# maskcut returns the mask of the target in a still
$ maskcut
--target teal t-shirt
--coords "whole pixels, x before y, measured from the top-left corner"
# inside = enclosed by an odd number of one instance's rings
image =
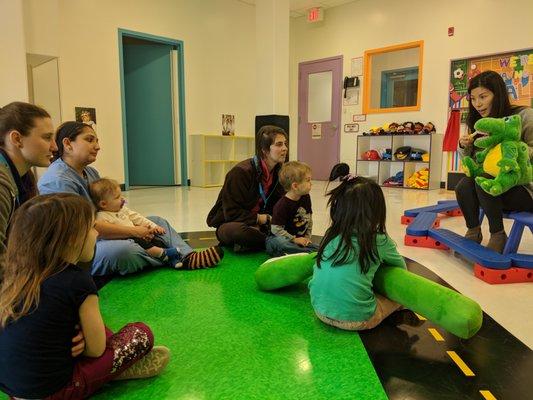
[[[369,271],[365,275],[361,271],[357,253],[350,263],[332,266],[333,260],[322,261],[319,269],[315,262],[312,280],[309,285],[312,306],[317,313],[341,321],[365,321],[371,318],[376,308],[376,301],[373,289],[373,277],[381,264],[406,268],[405,259],[398,253],[395,242],[386,235],[380,233],[377,237],[378,262],[371,264]],[[340,237],[336,237],[325,247],[324,254],[327,258],[334,253],[340,241]],[[359,247],[354,235],[352,240],[357,251]]]

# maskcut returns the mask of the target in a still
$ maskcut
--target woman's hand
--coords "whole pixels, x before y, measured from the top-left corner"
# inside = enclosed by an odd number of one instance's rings
[[[135,226],[131,228],[132,236],[138,238],[146,240],[151,240],[152,237],[153,239],[153,234],[151,233],[151,229],[143,226]]]
[[[293,241],[294,243],[302,247],[307,247],[311,242],[308,238],[304,237],[297,237],[293,239]]]
[[[465,148],[470,146],[473,144],[474,140],[474,135],[466,134],[464,135],[462,135],[459,139],[459,144],[461,148]]]

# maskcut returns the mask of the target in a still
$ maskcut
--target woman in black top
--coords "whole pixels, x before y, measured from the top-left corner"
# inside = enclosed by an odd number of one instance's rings
[[[268,125],[261,127],[257,134],[256,143],[256,153],[254,157],[240,162],[227,173],[225,181],[215,204],[209,213],[207,219],[208,226],[217,228],[216,234],[222,245],[233,246],[235,251],[244,250],[257,250],[264,249],[273,207],[285,192],[278,181],[278,172],[286,158],[288,149],[287,135],[283,129],[275,126]]]

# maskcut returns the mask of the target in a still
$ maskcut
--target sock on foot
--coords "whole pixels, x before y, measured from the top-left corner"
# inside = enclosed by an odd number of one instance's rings
[[[195,251],[186,256],[186,257],[183,261],[183,269],[194,270],[192,269],[209,268],[216,266],[220,262],[223,257],[224,253],[221,247],[217,246],[213,246],[201,251]]]
[[[501,253],[502,253],[504,248],[507,241],[507,236],[504,230],[495,233],[491,233],[491,235],[488,243],[486,247],[496,252]]]
[[[481,243],[483,238],[480,225],[474,228],[468,228],[468,229],[465,235],[465,238],[476,242],[479,244]]]

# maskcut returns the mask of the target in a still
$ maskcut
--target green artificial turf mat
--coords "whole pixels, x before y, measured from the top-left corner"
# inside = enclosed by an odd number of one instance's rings
[[[115,331],[128,322],[141,321],[149,325],[154,332],[156,345],[165,345],[171,349],[171,361],[162,375],[149,379],[111,382],[95,395],[95,399],[185,399],[190,400],[213,399],[336,399],[380,400],[387,398],[358,334],[339,330],[325,325],[316,318],[311,307],[307,288],[304,284],[272,293],[261,292],[256,288],[253,273],[266,258],[264,254],[236,255],[228,251],[218,268],[195,271],[180,271],[161,269],[114,279],[100,290],[100,303],[106,325]]]

